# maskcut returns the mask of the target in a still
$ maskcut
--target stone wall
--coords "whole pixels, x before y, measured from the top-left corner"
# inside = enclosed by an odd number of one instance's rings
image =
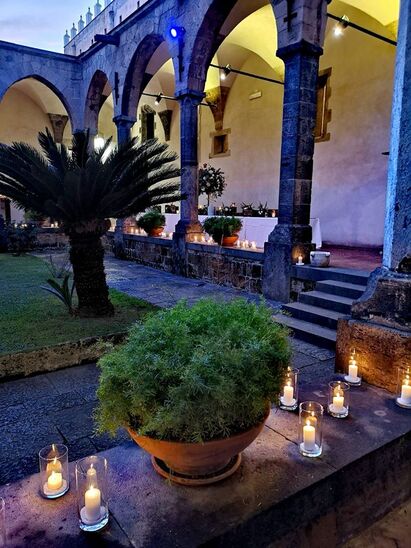
[[[263,260],[264,254],[260,252],[233,248],[222,248],[218,246],[204,244],[188,243],[186,249],[187,276],[191,278],[203,279],[210,282],[240,289],[255,293],[261,293]],[[172,241],[167,239],[149,237],[124,233],[124,244],[125,258],[152,267],[169,272],[173,271]],[[105,247],[107,251],[112,250],[113,240],[113,233],[108,233]]]
[[[264,254],[259,252],[205,245],[192,243],[187,245],[187,273],[189,277],[204,279],[220,285],[229,286],[255,293],[261,293],[262,279],[263,258]]]
[[[172,241],[165,239],[128,234],[124,234],[124,243],[125,257],[130,260],[165,271],[170,272],[172,271]]]

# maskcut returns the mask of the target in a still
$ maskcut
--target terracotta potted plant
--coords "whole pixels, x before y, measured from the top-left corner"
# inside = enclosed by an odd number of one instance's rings
[[[212,237],[215,242],[223,246],[234,246],[238,239],[238,234],[242,227],[242,222],[239,218],[233,217],[218,216],[208,218],[204,221],[203,226],[204,230]]]
[[[199,485],[216,482],[234,473],[240,464],[242,451],[258,436],[268,415],[270,404],[276,397],[291,356],[285,329],[280,324],[272,321],[272,311],[264,304],[255,304],[239,299],[227,304],[204,298],[191,308],[183,301],[171,309],[159,311],[132,328],[127,342],[102,358],[99,363],[102,370],[98,392],[99,404],[97,414],[100,430],[115,432],[118,427],[126,427],[131,437],[144,449],[152,455],[152,463],[158,473],[177,483]]]
[[[137,221],[137,226],[142,229],[150,236],[157,237],[161,235],[164,230],[166,220],[164,215],[156,209],[152,209],[143,214]]]

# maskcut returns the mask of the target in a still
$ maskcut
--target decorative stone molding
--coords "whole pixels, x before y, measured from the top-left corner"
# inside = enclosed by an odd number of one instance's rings
[[[170,141],[171,133],[171,125],[173,112],[170,108],[166,110],[158,112],[159,117],[164,129],[165,139],[166,141]]]
[[[64,131],[66,127],[68,120],[68,116],[64,115],[48,113],[48,115],[53,131],[53,135],[55,142],[61,144],[63,141]]]

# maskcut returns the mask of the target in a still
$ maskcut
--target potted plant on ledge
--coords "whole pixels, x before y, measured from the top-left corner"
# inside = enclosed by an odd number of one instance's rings
[[[238,239],[238,234],[242,227],[242,222],[239,218],[233,217],[217,216],[208,218],[204,221],[203,226],[205,232],[211,236],[215,242],[223,246],[234,246]]]
[[[100,430],[115,432],[118,427],[126,427],[131,437],[152,456],[152,463],[158,473],[177,483],[196,485],[216,482],[234,473],[240,463],[240,454],[259,434],[269,413],[270,401],[275,400],[290,358],[290,351],[286,330],[272,319],[272,310],[262,303],[255,305],[239,298],[228,304],[203,298],[191,308],[184,302],[178,303],[174,308],[157,312],[132,328],[127,342],[102,358],[99,363],[102,370],[98,392],[99,404],[97,415]]]
[[[150,236],[159,237],[164,230],[165,225],[166,221],[165,217],[162,213],[155,209],[151,209],[142,215],[137,221],[137,226],[142,229]]]

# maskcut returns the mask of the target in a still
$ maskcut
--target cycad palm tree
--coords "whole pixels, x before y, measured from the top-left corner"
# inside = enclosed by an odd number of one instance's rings
[[[168,145],[151,140],[138,145],[134,139],[109,153],[110,140],[98,151],[89,151],[89,132],[77,133],[73,138],[71,155],[66,146],[56,144],[50,132],[39,133],[39,141],[43,154],[26,143],[0,144],[0,193],[11,199],[19,206],[59,221],[70,242],[70,257],[78,298],[78,313],[83,316],[104,316],[113,314],[113,307],[109,299],[104,268],[104,250],[100,239],[108,230],[110,218],[122,218],[137,214],[152,206],[181,199],[179,181],[174,180],[179,176],[179,170],[173,163],[178,156],[168,150]]]

